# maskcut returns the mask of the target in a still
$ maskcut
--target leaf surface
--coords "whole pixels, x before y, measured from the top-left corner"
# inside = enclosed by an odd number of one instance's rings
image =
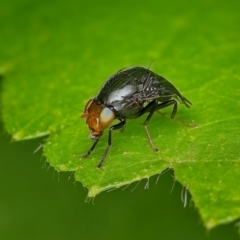
[[[193,3],[192,1],[159,3],[154,1],[142,2],[136,1],[119,1],[113,5],[107,0],[102,1],[100,6],[93,1],[85,3],[72,0],[65,2],[51,2],[31,3],[27,1],[4,1],[0,3],[0,25],[1,33],[0,75],[5,78],[2,85],[2,116],[7,130],[16,141],[48,135],[44,149],[44,153],[51,165],[58,171],[74,171],[76,179],[89,189],[88,196],[93,197],[103,191],[119,187],[158,174],[166,168],[174,168],[176,180],[180,181],[189,190],[205,224],[209,228],[238,219],[240,215],[240,185],[238,179],[240,175],[240,153],[239,149],[240,115],[239,89],[240,85],[239,55],[240,49],[240,23],[239,10],[240,4],[233,0],[220,5],[217,1]],[[82,161],[78,157],[87,151],[92,144],[88,137],[88,130],[84,120],[79,117],[87,101],[96,95],[104,81],[121,68],[133,65],[143,65],[147,68],[153,59],[151,69],[170,80],[193,104],[190,110],[179,104],[177,118],[198,126],[197,128],[188,127],[170,119],[171,108],[164,110],[162,115],[155,113],[149,124],[149,130],[154,142],[161,150],[157,153],[153,152],[148,143],[142,124],[146,116],[128,122],[124,132],[113,132],[113,143],[103,168],[97,171],[96,167],[107,144],[107,131],[104,135],[92,155]]]

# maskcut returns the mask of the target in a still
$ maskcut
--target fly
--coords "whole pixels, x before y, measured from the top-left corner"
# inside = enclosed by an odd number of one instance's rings
[[[177,104],[179,102],[189,108],[191,104],[168,80],[148,69],[141,67],[133,67],[118,71],[118,72],[110,77],[104,84],[96,97],[88,101],[85,107],[84,113],[81,117],[86,119],[86,124],[88,125],[91,132],[90,137],[94,142],[90,149],[81,158],[89,156],[96,146],[104,131],[106,129],[110,126],[108,134],[108,144],[97,167],[100,168],[104,162],[105,159],[112,144],[112,131],[123,129],[126,123],[126,119],[135,119],[140,117],[146,113],[148,114],[143,124],[145,130],[150,144],[154,151],[158,151],[152,140],[148,130],[148,124],[155,111],[165,108],[169,106],[174,106],[170,117],[174,119],[177,112]],[[115,118],[120,122],[111,126],[110,125]]]

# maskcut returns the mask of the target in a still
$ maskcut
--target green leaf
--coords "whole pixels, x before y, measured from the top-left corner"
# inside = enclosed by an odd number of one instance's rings
[[[101,6],[95,1],[86,3],[72,0],[65,2],[44,2],[38,3],[8,1],[0,3],[0,28],[2,32],[0,42],[2,47],[0,57],[0,75],[4,77],[2,100],[2,115],[7,131],[12,134],[15,140],[29,139],[50,134],[44,147],[44,154],[51,165],[58,171],[74,171],[76,180],[81,182],[89,191],[87,196],[92,197],[103,191],[119,187],[158,174],[166,168],[174,168],[176,180],[182,183],[189,191],[206,227],[211,228],[219,224],[233,221],[240,217],[240,185],[237,180],[240,175],[240,154],[239,150],[240,114],[239,88],[240,84],[239,56],[240,48],[240,29],[239,4],[232,0],[220,5],[217,1],[194,3],[190,1],[180,2],[175,1],[163,3],[152,1],[119,1],[113,4],[108,0],[101,1]],[[170,119],[171,108],[164,110],[164,114],[155,114],[149,124],[149,130],[154,142],[161,150],[157,153],[153,152],[148,143],[142,124],[146,116],[128,122],[124,132],[113,132],[113,143],[106,161],[100,170],[96,169],[107,143],[107,130],[92,155],[82,161],[78,157],[87,151],[92,144],[88,137],[88,130],[84,120],[79,117],[87,101],[98,92],[103,82],[112,74],[124,67],[132,65],[143,65],[147,67],[153,59],[151,69],[170,80],[193,104],[190,110],[179,104],[177,118],[198,126],[197,128],[188,127]]]

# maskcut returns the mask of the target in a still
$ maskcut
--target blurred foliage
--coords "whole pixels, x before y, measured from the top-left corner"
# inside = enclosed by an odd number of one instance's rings
[[[100,6],[95,1],[81,2],[71,0],[66,2],[58,2],[4,1],[0,3],[0,14],[2,19],[0,23],[1,35],[0,74],[7,79],[3,80],[2,114],[6,130],[17,140],[30,139],[50,134],[44,149],[44,153],[51,165],[58,171],[75,171],[75,178],[90,190],[88,195],[93,197],[101,191],[116,188],[158,174],[167,167],[174,168],[176,180],[182,183],[191,193],[194,203],[207,227],[211,228],[220,223],[228,223],[240,217],[240,188],[238,183],[240,154],[238,150],[239,142],[239,105],[238,94],[240,75],[239,65],[240,35],[239,4],[232,0],[220,5],[217,1],[183,2],[169,1],[164,3],[152,1],[145,2],[133,1],[119,1],[114,4],[110,1],[102,1]],[[171,80],[193,104],[192,110],[179,106],[178,118],[197,123],[199,128],[188,128],[167,118],[171,110],[166,110],[166,116],[155,115],[149,126],[154,142],[161,150],[160,154],[153,153],[149,146],[141,125],[144,118],[128,122],[125,133],[115,133],[113,145],[104,167],[99,172],[95,168],[106,145],[106,135],[88,160],[80,161],[78,156],[86,151],[92,144],[87,140],[88,130],[84,122],[79,120],[79,113],[71,108],[83,109],[85,103],[97,93],[104,79],[123,67],[138,64],[149,65],[153,59],[152,69]]]

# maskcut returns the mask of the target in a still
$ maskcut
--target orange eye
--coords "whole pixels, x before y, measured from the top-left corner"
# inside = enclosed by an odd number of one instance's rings
[[[109,126],[112,121],[114,120],[115,116],[114,112],[110,109],[106,107],[101,111],[99,118],[99,121],[100,125],[103,129]]]

